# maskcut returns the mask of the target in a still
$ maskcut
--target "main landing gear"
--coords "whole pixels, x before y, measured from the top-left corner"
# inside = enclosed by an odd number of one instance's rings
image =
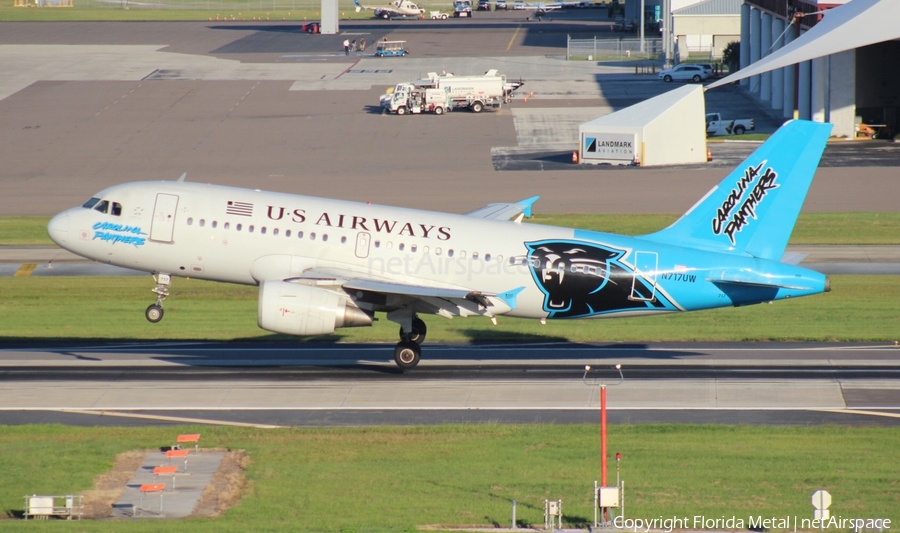
[[[397,320],[401,323],[400,332],[400,342],[395,346],[394,353],[394,360],[398,367],[403,370],[408,370],[416,367],[420,360],[421,356],[421,344],[425,339],[427,331],[426,323],[414,315],[411,315],[411,319],[407,328],[405,321]]]
[[[169,294],[169,287],[171,283],[171,277],[167,274],[160,273],[153,277],[158,284],[151,291],[157,294],[156,303],[148,306],[145,312],[145,316],[150,323],[157,323],[162,320],[164,313],[162,303]]]

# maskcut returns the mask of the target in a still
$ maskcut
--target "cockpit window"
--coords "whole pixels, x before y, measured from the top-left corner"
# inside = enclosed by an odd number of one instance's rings
[[[117,202],[113,202],[110,214],[114,216],[120,216],[122,211],[122,208],[121,204]]]
[[[100,198],[92,197],[94,198],[91,198],[82,205],[83,208],[87,208],[89,209],[93,207],[99,202],[100,202]]]
[[[109,206],[109,201],[105,200],[101,200],[93,209],[101,213],[107,213]]]

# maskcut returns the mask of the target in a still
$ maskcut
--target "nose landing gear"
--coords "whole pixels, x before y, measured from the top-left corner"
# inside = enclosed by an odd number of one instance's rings
[[[169,274],[160,273],[153,277],[157,284],[152,290],[157,296],[156,303],[148,306],[145,312],[145,316],[149,322],[154,323],[161,321],[164,315],[164,311],[162,307],[162,303],[169,294],[169,287],[171,283],[171,278]]]

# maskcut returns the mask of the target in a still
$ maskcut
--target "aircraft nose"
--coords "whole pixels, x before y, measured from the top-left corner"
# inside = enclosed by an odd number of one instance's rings
[[[53,217],[50,221],[47,228],[50,238],[58,245],[64,247],[68,236],[68,212],[63,212]]]

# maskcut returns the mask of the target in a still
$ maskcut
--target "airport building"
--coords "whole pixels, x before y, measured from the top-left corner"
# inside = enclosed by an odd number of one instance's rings
[[[897,134],[900,102],[900,70],[895,67],[900,54],[900,40],[890,40],[855,48],[771,71],[740,81],[751,93],[787,118],[794,117],[834,124],[833,135],[853,138],[859,122],[875,126],[882,135]],[[819,23],[823,12],[845,4],[846,0],[819,2],[799,0],[745,0],[741,7],[741,52],[740,63],[742,69],[777,51]],[[898,25],[896,19],[888,21],[873,21],[868,28],[877,33],[879,25],[887,24]],[[799,19],[799,24],[789,24],[795,18]],[[847,38],[834,32],[834,38]]]

